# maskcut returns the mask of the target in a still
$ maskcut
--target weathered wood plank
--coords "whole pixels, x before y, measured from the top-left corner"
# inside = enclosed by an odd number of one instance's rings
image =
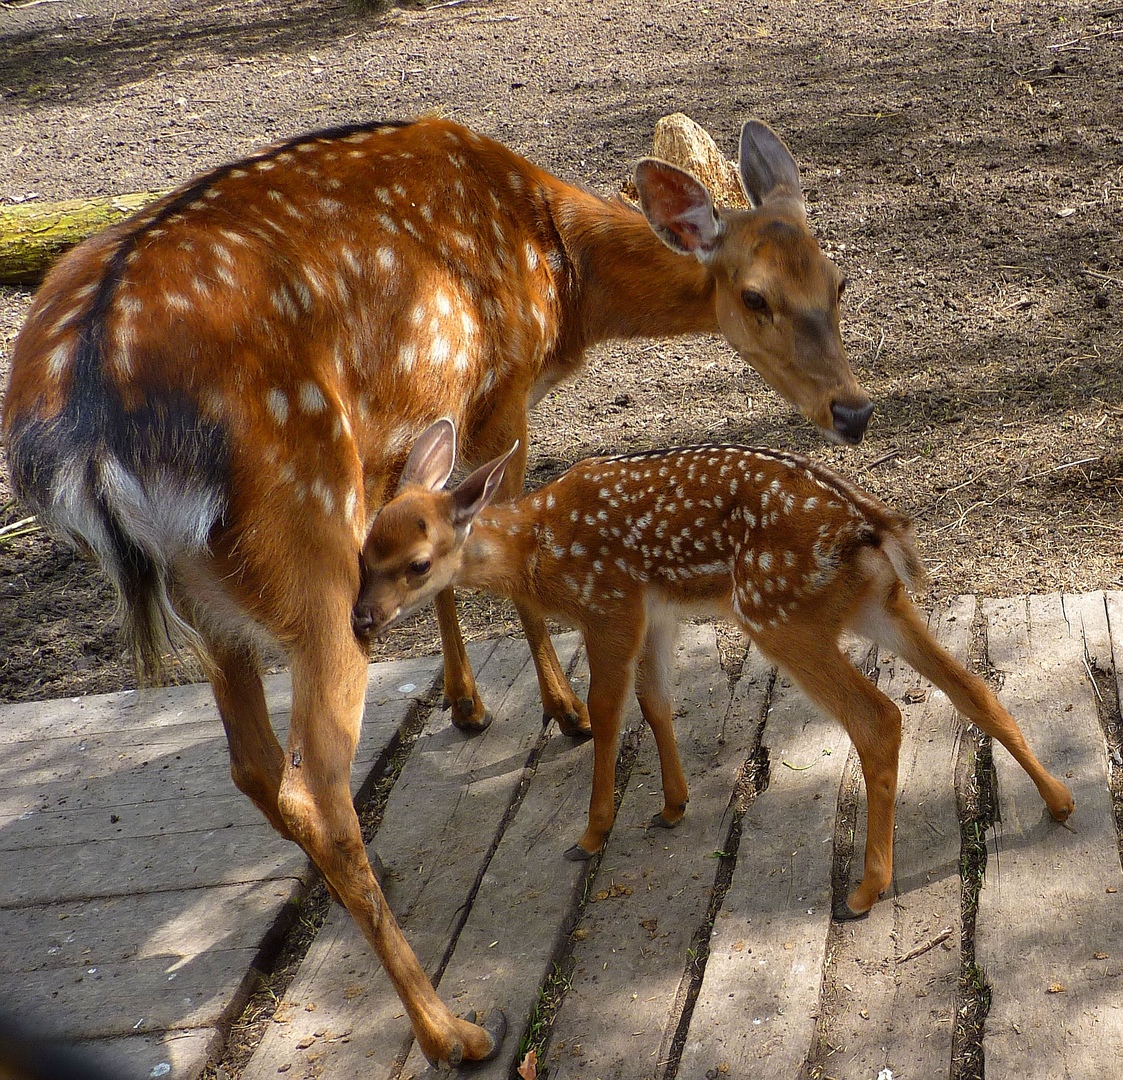
[[[0,824],[0,851],[32,850],[87,843],[111,836],[115,839],[176,835],[186,832],[260,824],[261,814],[247,798],[239,793],[215,794],[207,799],[196,796],[77,810],[48,810],[27,812],[15,819]]]
[[[504,1007],[510,1030],[500,1056],[472,1070],[473,1080],[505,1080],[511,1075],[513,1063],[552,960],[568,933],[568,919],[578,903],[577,891],[586,874],[586,865],[565,860],[562,854],[579,834],[587,813],[592,771],[592,744],[556,734],[546,743],[517,813],[507,827],[485,874],[439,988],[449,1002],[493,1001]],[[588,667],[583,655],[570,683],[583,699],[588,693]],[[401,1075],[404,1079],[424,1072],[425,1062],[415,1043]]]
[[[217,1027],[244,988],[254,956],[309,868],[299,848],[279,838],[231,783],[225,743],[208,686],[184,686],[142,695],[118,694],[77,702],[38,703],[0,710],[0,739],[8,765],[14,756],[41,763],[45,754],[65,774],[67,754],[88,755],[80,765],[103,774],[79,783],[18,789],[14,797],[47,795],[0,822],[0,903],[10,905],[0,911],[0,1001],[29,1022],[97,1040],[96,1052],[121,1061],[122,1075],[149,1076],[156,1065],[170,1064],[172,1080],[189,1080],[200,1072],[217,1037]],[[428,692],[441,670],[438,657],[372,667],[366,716],[352,781],[357,790],[418,697]],[[267,696],[283,735],[290,698],[287,675],[267,679]]]
[[[743,818],[740,846],[733,877],[710,943],[710,954],[680,1065],[679,1076],[703,1077],[711,1070],[732,1077],[796,1077],[801,1071],[814,1033],[831,910],[832,844],[838,794],[850,744],[842,727],[817,713],[799,689],[778,678],[772,690],[763,740],[770,756],[770,779],[767,789],[755,800]]]
[[[695,933],[705,922],[718,864],[713,854],[722,848],[728,832],[727,808],[738,765],[743,761],[755,716],[731,715],[729,682],[718,662],[714,626],[685,626],[678,656],[679,682],[676,733],[691,796],[687,817],[677,830],[669,832],[647,827],[651,815],[662,808],[658,759],[653,738],[644,739],[605,853],[592,886],[592,898],[581,924],[582,939],[574,944],[571,985],[555,1020],[548,1057],[551,1080],[612,1076],[616,1080],[656,1076],[674,1033],[672,1021]]]
[[[60,847],[0,851],[0,910],[36,904],[68,903],[81,899],[173,890],[188,890],[253,881],[303,877],[308,861],[298,847],[278,836],[264,820],[248,825],[166,836],[97,840]]]
[[[829,1042],[837,1051],[831,1058],[830,1072],[841,1077],[873,1078],[886,1068],[901,1078],[947,1076],[951,1063],[961,939],[960,836],[954,781],[957,714],[944,693],[922,679],[897,656],[879,656],[878,685],[902,710],[903,724],[892,892],[873,908],[867,920],[845,926],[843,941],[832,957],[832,1011],[829,1024]],[[961,597],[930,616],[930,630],[952,655],[966,665],[975,605],[974,597]],[[864,836],[867,802],[862,788],[857,835]]]
[[[1027,1080],[1123,1075],[1123,965],[1118,952],[1123,933],[1123,890],[1120,868],[1117,838],[1106,781],[1106,758],[1093,687],[1085,668],[1086,652],[1106,671],[1111,655],[1103,593],[986,602],[989,659],[1005,678],[1000,694],[1044,764],[1071,785],[1077,808],[1069,830],[1052,823],[1033,785],[999,746],[994,751],[1000,821],[990,846],[976,929],[976,952],[993,992],[984,1040],[987,1075],[1023,1077]]]
[[[150,1080],[154,1077],[168,1077],[172,1080],[196,1080],[212,1057],[222,1047],[223,1036],[215,1027],[171,1030],[159,1033],[107,1039],[86,1043],[84,1049],[93,1061],[102,1063],[116,1080]]]
[[[166,957],[170,967],[188,962],[205,950],[257,948],[261,943],[261,921],[270,919],[291,894],[291,882],[282,879],[216,887],[212,890],[193,890],[172,896],[165,893],[149,893],[7,910],[3,915],[4,947],[0,951],[0,971],[14,973],[44,970],[87,968],[109,957],[117,961]]]
[[[120,963],[108,959],[81,969],[71,978],[59,980],[57,970],[0,974],[0,999],[15,1004],[19,1015],[34,1018],[60,1017],[58,1025],[70,1038],[95,1038],[218,1025],[231,1003],[233,992],[248,978],[257,948],[234,950],[204,950],[183,965],[173,965],[163,956]]]
[[[0,744],[142,729],[151,735],[162,727],[198,722],[219,723],[209,683],[194,683],[141,691],[127,691],[76,698],[0,705]],[[375,716],[372,706],[383,707],[431,687],[441,664],[440,657],[423,657],[370,665],[366,695],[368,722]],[[288,674],[266,675],[263,680],[269,711],[281,732],[287,728],[287,716],[291,709],[290,680]],[[494,642],[472,647],[478,652],[492,648]],[[416,690],[402,691],[398,687],[413,683]]]
[[[137,695],[129,692],[84,699],[81,703],[49,702],[0,708],[0,745],[6,748],[0,760],[0,829],[5,835],[0,838],[0,847],[21,846],[26,835],[44,828],[48,836],[67,823],[38,820],[39,813],[109,809],[181,799],[205,801],[216,793],[237,794],[228,773],[228,751],[209,685],[192,685]],[[428,691],[440,674],[440,658],[427,658],[371,666],[366,701],[366,713],[352,771],[355,791],[396,733],[413,702]],[[287,674],[265,679],[272,720],[282,742],[287,735],[291,697]],[[24,711],[38,705],[52,721],[46,723],[38,713]],[[82,711],[81,722],[72,720],[75,709]],[[11,731],[20,724],[18,739]]]
[[[536,676],[523,641],[500,642],[485,664],[474,663],[481,692],[496,718],[486,733],[469,738],[451,727],[445,714],[435,712],[416,743],[389,798],[375,845],[390,872],[386,897],[425,969],[431,974],[444,957],[524,771],[529,752],[541,735],[541,707]],[[409,1048],[409,1025],[399,1001],[372,952],[347,914],[335,909],[319,933],[269,1030],[243,1073],[243,1080],[273,1080],[281,1063],[313,1067],[331,1075],[385,1076]],[[453,1009],[487,1008],[497,1003],[485,982],[482,1000],[453,1001]],[[556,642],[559,656],[565,664],[578,647],[576,634]]]

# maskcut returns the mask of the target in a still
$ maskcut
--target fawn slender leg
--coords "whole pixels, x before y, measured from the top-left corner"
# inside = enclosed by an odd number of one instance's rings
[[[558,659],[543,617],[537,608],[517,601],[515,605],[523,625],[524,632],[536,670],[543,707],[543,725],[548,725],[551,720],[556,720],[562,733],[571,737],[583,738],[593,734],[588,709],[573,692]]]
[[[868,816],[863,878],[847,899],[836,906],[835,917],[840,919],[855,918],[867,913],[892,880],[895,804],[901,734],[901,711],[854,667],[825,629],[808,628],[802,631],[786,627],[783,637],[757,639],[762,651],[782,666],[794,679],[810,699],[842,723],[859,754],[867,796]]]
[[[958,711],[1006,748],[1034,782],[1054,819],[1064,822],[1074,810],[1074,802],[1069,788],[1046,771],[1028,745],[1016,721],[998,701],[983,680],[967,671],[937,643],[900,585],[892,587],[885,605],[885,614],[868,632],[889,647],[898,651],[913,668],[945,692]]]
[[[431,1062],[456,1066],[463,1060],[482,1060],[497,1051],[500,1035],[453,1016],[438,996],[391,913],[369,863],[350,793],[350,769],[360,727],[366,678],[366,656],[350,631],[351,592],[340,589],[336,597],[323,599],[323,615],[315,633],[310,633],[292,650],[293,694],[292,721],[278,803],[286,824],[326,878],[373,947],[407,1010],[420,1048]]]
[[[238,789],[250,798],[280,835],[290,840],[294,839],[277,805],[284,763],[284,754],[270,723],[256,653],[249,642],[206,635],[208,651],[213,667],[211,681],[219,712],[225,728],[230,753],[232,778]]]
[[[565,857],[573,861],[585,860],[602,850],[614,819],[615,771],[619,730],[625,703],[633,684],[634,669],[639,643],[625,641],[626,631],[610,637],[596,635],[586,627],[584,634],[590,669],[590,683],[588,706],[594,745],[594,768],[587,828],[578,843],[565,852]],[[634,624],[642,624],[642,615],[638,615]]]
[[[672,689],[674,646],[678,636],[677,620],[673,617],[649,617],[642,656],[637,676],[637,696],[642,713],[655,738],[660,761],[664,808],[650,819],[653,826],[672,829],[683,820],[688,800],[688,789],[679,754],[673,726],[674,707]]]

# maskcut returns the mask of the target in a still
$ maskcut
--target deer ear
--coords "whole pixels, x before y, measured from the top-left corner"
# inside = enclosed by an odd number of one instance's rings
[[[454,467],[456,456],[456,430],[454,422],[448,418],[441,418],[424,430],[416,439],[400,478],[397,491],[401,491],[406,485],[419,485],[433,491],[441,489],[447,481]]]
[[[636,164],[635,180],[643,212],[653,230],[667,246],[681,254],[692,254],[701,261],[706,262],[720,244],[724,231],[724,225],[715,210],[708,190],[691,174],[666,162],[653,158],[643,158]]]
[[[767,200],[776,197],[794,199],[802,202],[802,190],[797,164],[782,140],[764,123],[758,120],[750,120],[743,126],[740,141],[740,175],[747,195],[754,206],[759,206]]]
[[[452,491],[454,525],[458,527],[469,526],[481,510],[491,501],[503,479],[507,464],[520,445],[517,439],[507,452],[475,470]]]

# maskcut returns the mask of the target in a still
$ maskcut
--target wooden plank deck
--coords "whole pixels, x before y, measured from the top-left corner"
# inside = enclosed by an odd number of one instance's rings
[[[618,820],[603,858],[588,868],[561,857],[582,830],[591,776],[591,748],[540,728],[536,681],[522,641],[476,645],[472,659],[496,723],[480,737],[460,736],[436,705],[439,659],[373,666],[356,788],[409,716],[423,725],[388,796],[375,844],[390,872],[386,893],[417,952],[457,1012],[502,1004],[511,1021],[502,1057],[472,1075],[509,1078],[525,1036],[540,1038],[540,1075],[569,1080],[781,1076],[908,1080],[948,1075],[965,962],[975,959],[992,993],[982,1044],[989,1077],[1123,1076],[1123,877],[1112,782],[1118,792],[1123,593],[981,601],[963,597],[933,613],[932,628],[953,654],[987,665],[1040,757],[1073,786],[1078,809],[1068,829],[1050,822],[1036,793],[1000,747],[993,752],[998,813],[969,953],[963,953],[958,805],[975,785],[973,739],[960,739],[949,702],[892,656],[865,656],[867,669],[905,714],[894,888],[864,922],[832,924],[830,906],[864,840],[864,807],[846,737],[751,651],[720,651],[712,625],[683,627],[676,727],[692,795],[686,822],[671,832],[645,826],[661,805],[655,748],[634,707],[627,718]],[[130,1076],[192,1079],[221,1052],[222,1035],[251,985],[258,949],[309,875],[301,855],[276,838],[232,787],[208,689],[183,688],[0,709],[0,1004],[35,1023],[92,1040]],[[291,1076],[405,1078],[424,1073],[400,1005],[349,917],[332,910],[243,1074],[246,1080]],[[582,692],[587,672],[574,635],[562,637],[558,650]],[[767,785],[745,805],[731,798],[767,760]],[[268,688],[283,728],[287,703],[283,679]]]

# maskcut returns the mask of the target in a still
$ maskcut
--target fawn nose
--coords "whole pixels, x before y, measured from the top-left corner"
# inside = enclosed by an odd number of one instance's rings
[[[866,430],[869,419],[874,409],[874,404],[870,402],[856,408],[834,402],[831,406],[835,432],[847,442],[855,444],[860,442]]]
[[[375,620],[372,612],[369,608],[365,608],[356,607],[352,613],[352,625],[354,634],[361,639],[370,636],[375,624]]]

